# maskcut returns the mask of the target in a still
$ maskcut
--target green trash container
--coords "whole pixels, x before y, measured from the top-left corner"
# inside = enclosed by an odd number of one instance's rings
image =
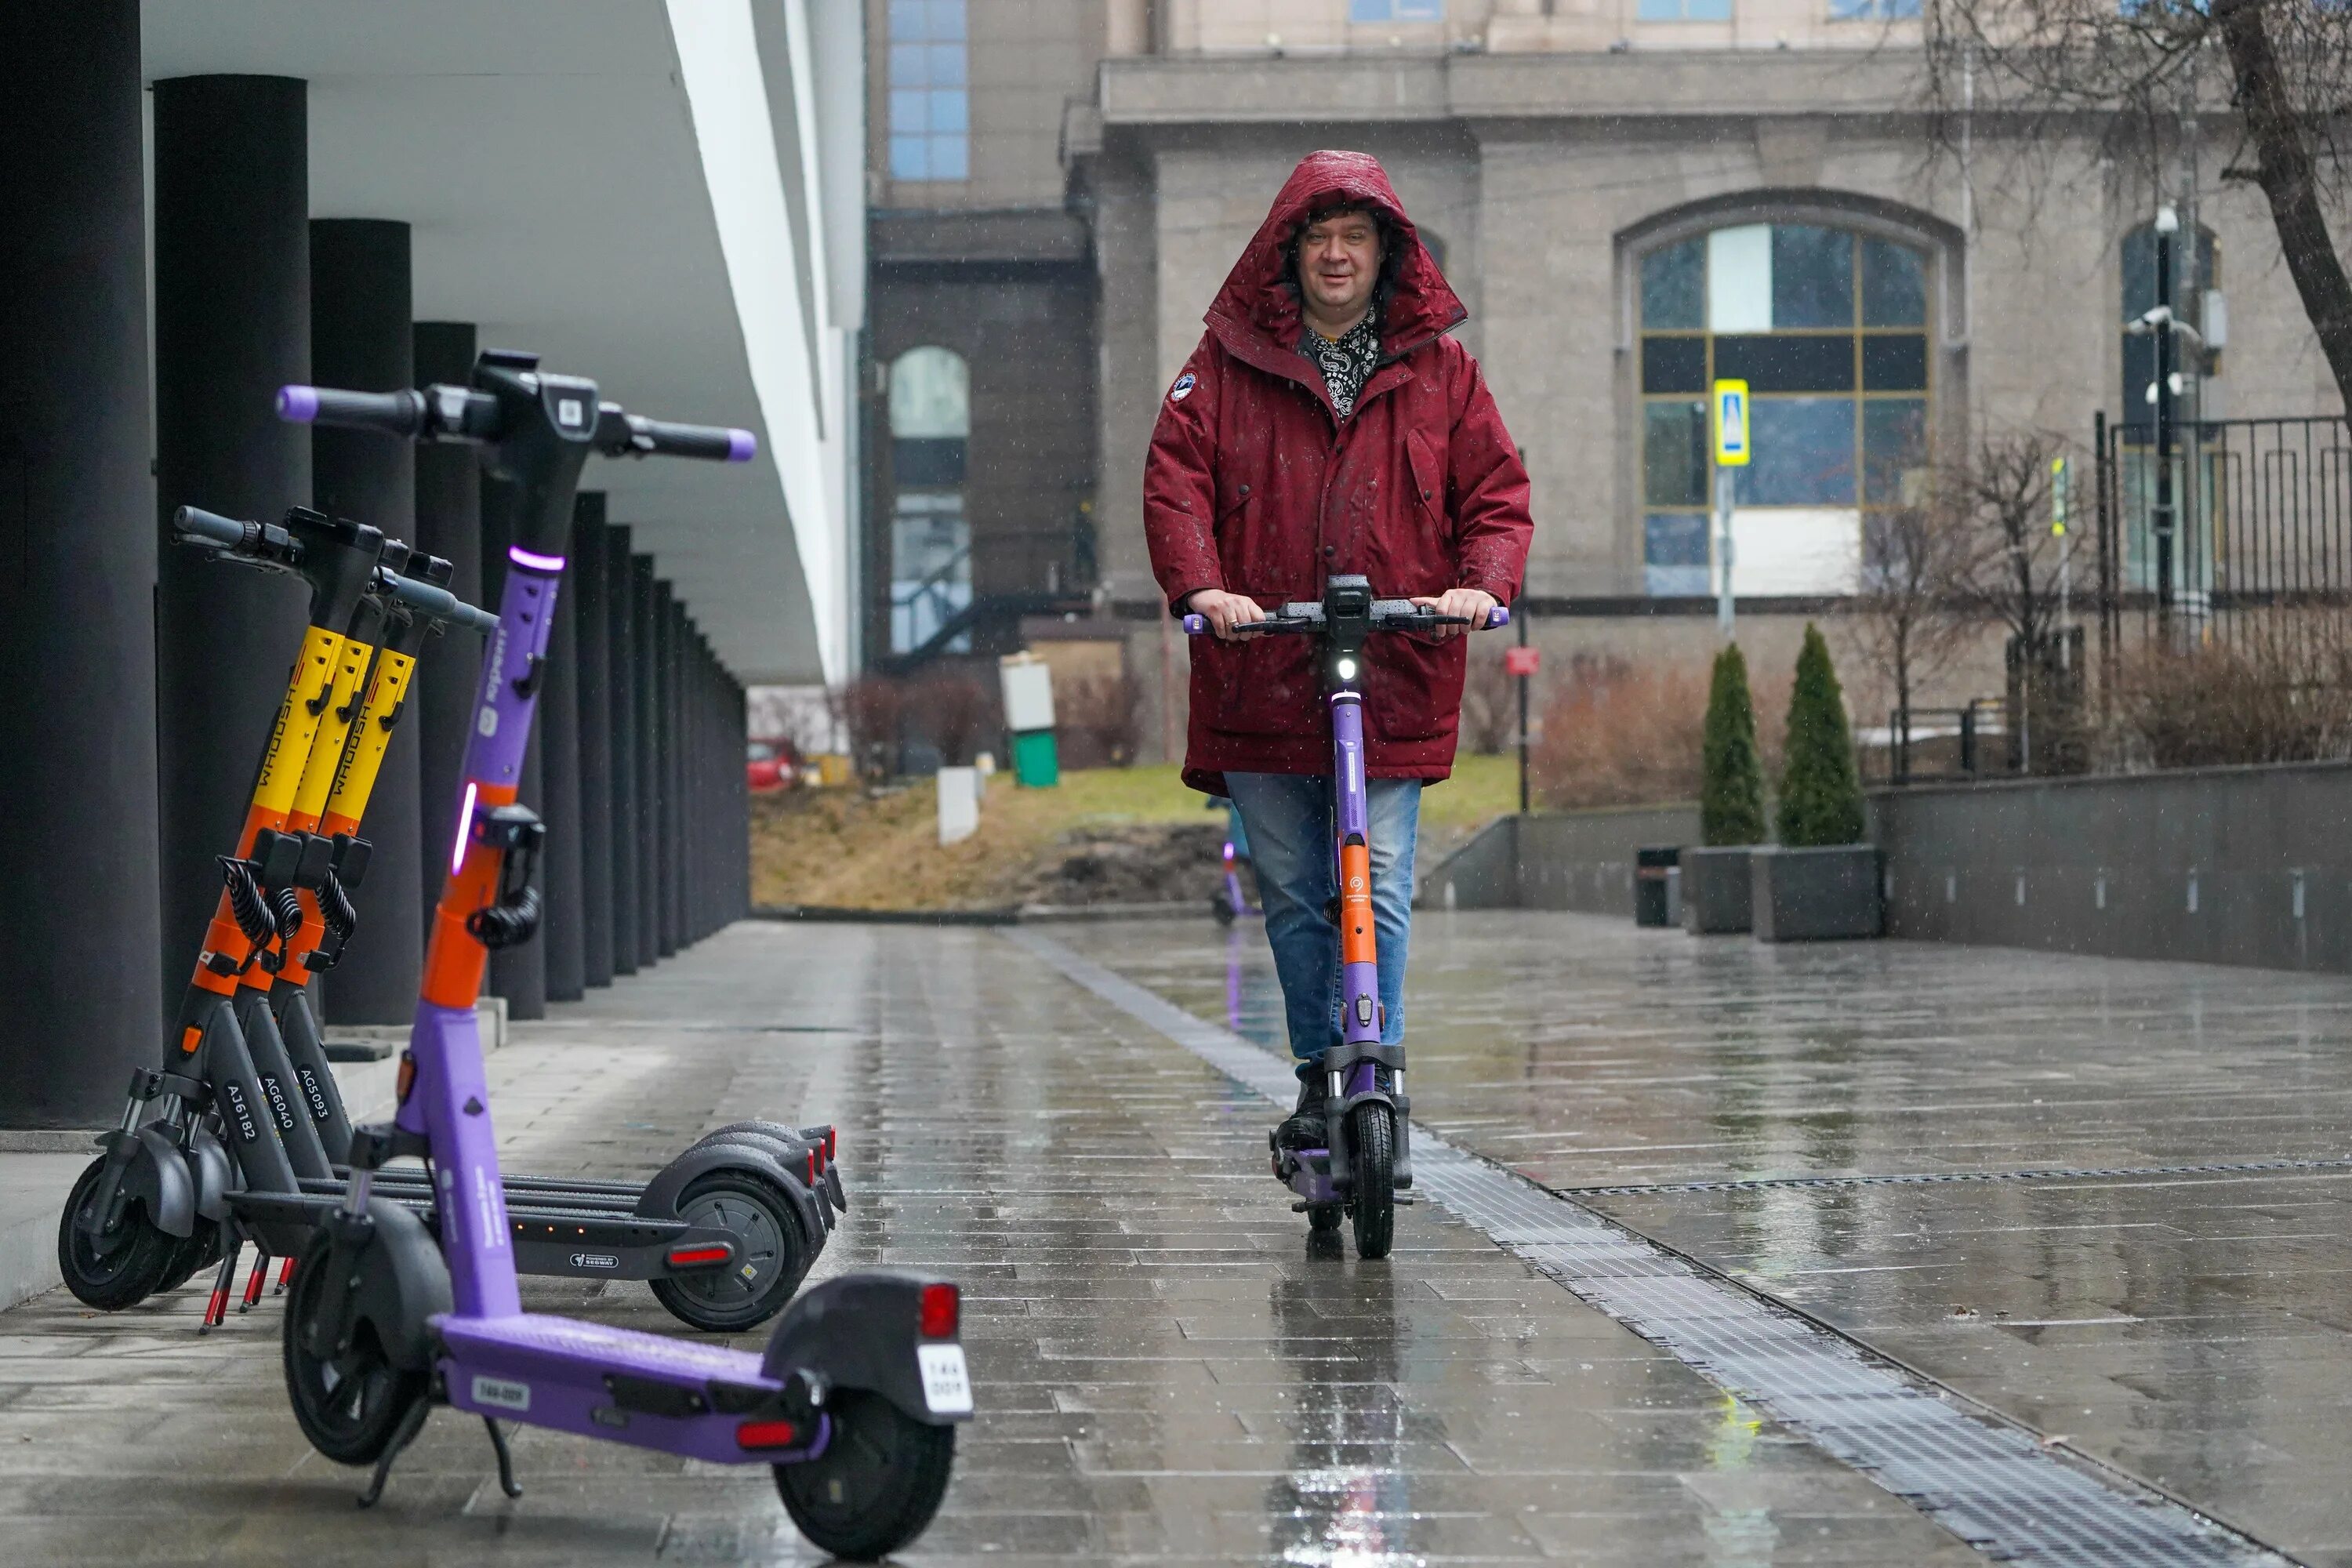
[[[1039,730],[1012,735],[1012,762],[1016,783],[1021,788],[1057,787],[1059,773],[1055,732],[1052,730]]]

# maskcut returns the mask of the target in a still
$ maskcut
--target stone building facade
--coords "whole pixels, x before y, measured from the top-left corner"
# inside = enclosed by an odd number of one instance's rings
[[[1201,315],[1294,162],[1318,146],[1354,147],[1380,156],[1472,314],[1463,331],[1528,458],[1538,530],[1528,584],[1549,653],[1696,659],[1710,652],[1708,474],[1697,407],[1711,376],[1743,374],[1756,395],[1758,463],[1742,478],[1734,527],[1744,642],[1759,666],[1786,668],[1802,625],[1853,586],[1867,513],[1916,494],[1928,459],[2007,430],[2051,431],[2089,448],[2095,414],[2145,418],[2126,370],[2126,293],[2147,289],[2147,226],[2161,195],[2185,204],[2192,189],[2175,149],[2150,165],[2105,155],[2094,138],[2057,144],[1987,113],[1933,139],[1911,0],[1113,0],[1087,44],[1102,52],[1064,106],[1059,193],[1094,279],[1096,511],[1106,597],[1125,617],[1148,699],[1181,699],[1182,648],[1160,622],[1140,531],[1140,471],[1159,398],[1202,332]],[[2257,192],[2221,177],[2227,149],[2212,135],[2192,188],[2231,334],[2202,391],[2208,415],[2305,415],[2339,406]],[[1927,700],[1999,694],[1997,646]]]

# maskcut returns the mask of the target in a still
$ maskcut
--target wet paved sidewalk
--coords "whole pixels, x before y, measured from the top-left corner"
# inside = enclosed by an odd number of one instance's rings
[[[1265,1102],[997,933],[746,924],[517,1037],[489,1065],[504,1147],[520,1169],[647,1173],[708,1125],[751,1115],[837,1121],[854,1207],[819,1271],[878,1260],[939,1267],[965,1283],[965,1331],[980,1403],[943,1514],[908,1561],[1276,1561],[1318,1565],[1547,1560],[1608,1564],[1965,1563],[1977,1554],[1866,1479],[1777,1427],[1433,1205],[1403,1210],[1388,1264],[1315,1252],[1264,1166]],[[109,1319],[55,1290],[0,1317],[0,1560],[14,1563],[560,1563],[809,1561],[763,1477],[525,1430],[514,1441],[525,1499],[499,1499],[478,1428],[438,1415],[371,1515],[350,1506],[359,1478],[310,1454],[283,1403],[274,1300],[200,1339],[196,1289]],[[1201,928],[1095,928],[1107,958],[1157,951],[1151,980],[1222,1017],[1224,953]],[[641,1286],[525,1282],[530,1302],[664,1332],[677,1328]],[[1416,1100],[1444,1109],[1485,1068],[1436,1068],[1453,1037],[1426,1033]],[[1420,961],[1439,985],[1459,984],[1435,935]],[[1559,942],[1558,926],[1528,934],[1530,957]],[[1481,1110],[1461,1136],[1511,1121]]]
[[[1528,1175],[2027,1425],[2051,1441],[2153,1484],[2309,1563],[2352,1563],[2352,1500],[2344,1488],[2341,1409],[2352,1383],[2346,1286],[2352,1254],[2352,981],[1892,942],[1778,948],[1565,914],[1463,914],[1417,921],[1409,1006],[1416,1114],[1454,1142]],[[1073,931],[1066,940],[1188,1009],[1270,1039],[1276,1008],[1258,933],[1224,936],[1204,922]]]

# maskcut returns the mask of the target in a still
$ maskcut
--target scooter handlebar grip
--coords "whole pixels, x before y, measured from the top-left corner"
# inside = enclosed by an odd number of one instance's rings
[[[1490,609],[1485,624],[1485,629],[1499,629],[1507,626],[1510,621],[1510,612],[1507,607],[1499,605]]]
[[[1188,614],[1181,617],[1182,629],[1189,635],[1193,636],[1202,635],[1210,628],[1206,616],[1195,614]]]
[[[664,455],[736,463],[747,462],[759,453],[757,435],[746,429],[665,422],[633,415],[625,416],[629,435],[628,449],[639,455]]]
[[[176,508],[173,517],[173,527],[180,533],[234,549],[245,544],[249,525],[191,506]]]
[[[303,384],[281,386],[277,402],[278,416],[286,422],[373,430],[411,439],[424,433],[425,426],[425,403],[422,395],[411,389],[381,394],[347,391]]]
[[[446,589],[387,571],[380,575],[384,588],[392,597],[433,618],[483,632],[497,628],[498,616],[457,599]]]

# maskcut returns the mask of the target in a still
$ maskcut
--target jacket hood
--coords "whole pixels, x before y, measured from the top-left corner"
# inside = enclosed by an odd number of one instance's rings
[[[1205,321],[1233,351],[1252,358],[1250,349],[1294,351],[1303,326],[1298,299],[1284,278],[1285,248],[1311,212],[1343,204],[1360,204],[1381,210],[1393,226],[1402,251],[1380,329],[1384,359],[1408,353],[1462,323],[1468,314],[1425,247],[1378,160],[1364,153],[1328,150],[1312,153],[1297,164],[1205,314]]]

